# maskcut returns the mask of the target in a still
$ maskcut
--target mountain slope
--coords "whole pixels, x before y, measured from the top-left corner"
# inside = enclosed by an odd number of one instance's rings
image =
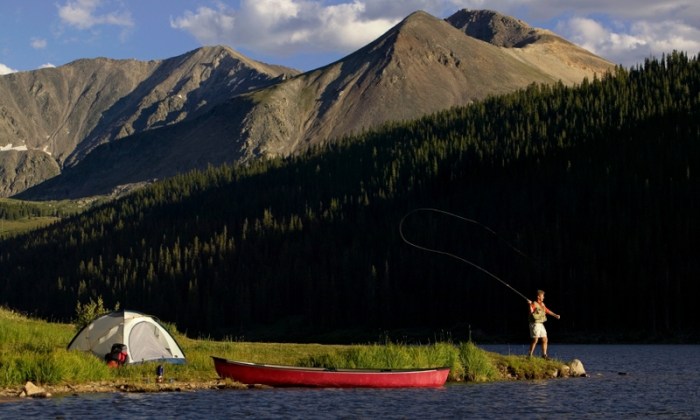
[[[233,96],[255,89],[280,79],[286,74],[294,74],[296,71],[277,66],[271,66],[253,61],[228,48],[219,46],[201,48],[181,56],[165,60],[135,89],[127,96],[121,99],[103,116],[103,120],[81,144],[78,156],[73,156],[72,162],[78,161],[97,145],[157,127],[174,124],[204,113]]]
[[[469,36],[463,28],[423,12],[415,12],[372,43],[334,63],[249,93],[242,93],[191,120],[173,125],[162,132],[151,130],[123,140],[84,158],[75,167],[48,183],[23,194],[24,198],[58,198],[66,194],[105,194],[120,185],[174,175],[183,171],[221,162],[242,162],[268,156],[286,156],[389,121],[407,120],[454,106],[465,105],[489,96],[510,92],[534,83],[552,83],[561,80],[569,84],[611,69],[613,65],[600,58],[586,66],[577,66],[567,52],[570,45],[518,23],[520,32],[539,34],[539,38],[522,48],[506,48]]]
[[[444,19],[453,26],[461,30],[471,37],[485,41],[497,46],[509,48],[516,47],[520,47],[532,41],[536,36],[537,29],[533,28],[524,21],[489,10],[473,10],[463,9]]]
[[[595,74],[602,75],[612,68],[613,64],[547,30],[532,27],[523,21],[489,10],[472,10],[462,9],[449,17],[445,20],[469,36],[476,38],[502,48],[503,51],[510,54],[515,58],[536,67],[567,84],[579,83],[585,75],[590,78]]]
[[[49,155],[41,151],[35,150],[6,150],[0,152],[0,179],[7,181],[0,183],[0,196],[10,195],[14,191],[23,191],[47,179],[53,178],[60,173],[60,168],[54,159]]]
[[[524,54],[493,46],[466,35],[452,25],[423,12],[416,12],[374,42],[337,62],[256,93],[253,98],[259,102],[244,124],[245,138],[250,148],[272,155],[290,154],[309,144],[316,144],[390,121],[411,119],[456,105],[464,105],[487,96],[506,93],[533,83],[551,83],[563,78],[550,66],[552,60],[539,55],[551,53],[542,49]],[[595,68],[568,70],[563,79],[567,84],[611,69],[611,64],[600,60],[605,63]],[[276,133],[269,128],[280,125],[281,129]],[[547,65],[538,65],[540,60]]]
[[[78,60],[61,67],[6,75],[0,79],[0,150],[13,150],[20,153],[41,151],[52,158],[43,160],[47,165],[40,171],[48,173],[56,166],[73,166],[99,145],[161,126],[171,125],[197,116],[235,95],[263,86],[286,74],[295,74],[294,70],[255,62],[226,47],[205,47],[162,61],[111,60],[103,58]],[[0,179],[0,196],[6,196],[23,190],[22,186],[31,185],[46,178],[13,178],[5,176]]]

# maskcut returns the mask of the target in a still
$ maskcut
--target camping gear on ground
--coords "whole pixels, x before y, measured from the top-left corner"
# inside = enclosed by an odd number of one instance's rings
[[[128,357],[127,346],[122,343],[113,344],[109,353],[105,354],[104,359],[108,366],[113,368],[123,366],[128,361]]]
[[[375,388],[426,387],[442,387],[445,383],[450,370],[448,367],[421,369],[337,369],[315,368],[272,365],[234,361],[212,356],[217,374],[223,378],[228,378],[246,384],[260,384],[277,387],[323,387],[346,388],[360,387]]]
[[[110,352],[114,344],[127,345],[127,364],[132,364],[153,361],[160,361],[178,364],[182,364],[186,361],[184,353],[174,339],[154,317],[135,311],[122,310],[109,313],[96,319],[79,331],[69,344],[67,350],[78,350],[92,353],[101,359]]]
[[[158,365],[156,369],[156,382],[158,383],[162,383],[164,380],[164,370],[163,365]]]

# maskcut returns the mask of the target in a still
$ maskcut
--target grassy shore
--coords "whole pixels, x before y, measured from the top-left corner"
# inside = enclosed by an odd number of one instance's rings
[[[183,365],[165,365],[165,384],[154,384],[156,362],[113,369],[108,368],[102,360],[89,354],[65,350],[76,331],[75,325],[48,322],[26,317],[4,308],[0,308],[0,395],[15,395],[28,380],[56,393],[101,392],[115,390],[143,392],[147,391],[234,387],[239,384],[219,380],[213,368],[212,355],[243,361],[288,365],[345,368],[417,368],[447,366],[451,368],[449,380],[480,382],[513,379],[529,379],[553,377],[560,371],[562,362],[487,352],[472,343],[457,343],[441,342],[422,345],[410,345],[393,343],[350,345],[332,345],[219,341],[189,338],[175,331],[171,331],[186,355],[187,363]]]

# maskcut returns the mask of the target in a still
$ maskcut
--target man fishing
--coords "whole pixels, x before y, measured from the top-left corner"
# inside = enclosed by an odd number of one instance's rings
[[[403,224],[406,218],[410,215],[417,212],[433,212],[442,214],[459,219],[465,222],[476,224],[490,233],[501,239],[493,230],[477,221],[465,218],[455,214],[441,210],[432,208],[417,208],[407,213],[401,220],[399,224],[399,233],[404,242],[416,248],[426,251],[444,255],[457,259],[479,270],[485,274],[498,281],[528,302],[530,309],[530,333],[532,340],[528,356],[532,356],[540,337],[542,340],[542,357],[548,359],[547,349],[548,347],[548,342],[546,330],[543,324],[546,320],[546,315],[548,314],[560,320],[560,316],[554,313],[545,306],[543,301],[545,292],[542,290],[537,290],[537,301],[533,302],[520,292],[494,274],[473,262],[456,255],[437,249],[433,249],[419,245],[410,241],[404,236],[403,229]],[[503,241],[513,250],[524,257],[528,258],[524,253],[507,242]]]
[[[537,290],[537,300],[535,301],[528,300],[530,310],[529,321],[530,335],[532,339],[529,351],[529,355],[531,358],[539,340],[542,339],[542,358],[549,359],[547,351],[548,347],[548,342],[547,333],[543,323],[547,320],[546,314],[548,314],[560,320],[560,315],[556,314],[545,306],[544,299],[545,292],[542,290]]]

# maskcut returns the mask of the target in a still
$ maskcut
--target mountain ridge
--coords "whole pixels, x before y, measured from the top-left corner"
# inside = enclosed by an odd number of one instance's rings
[[[193,97],[186,106],[178,102],[176,84],[171,81],[144,85],[132,95],[121,98],[122,103],[103,114],[98,128],[77,145],[57,178],[26,191],[19,197],[35,199],[60,198],[68,194],[104,194],[121,185],[165,177],[211,164],[245,162],[260,158],[291,155],[388,122],[412,119],[453,106],[463,106],[491,95],[510,92],[533,83],[553,83],[559,80],[571,84],[610,70],[614,65],[556,37],[541,36],[520,48],[506,48],[469,36],[466,29],[422,11],[413,13],[371,43],[328,65],[300,74],[277,67],[254,69],[247,76],[263,75],[265,86],[250,87],[256,81],[233,93],[208,97],[205,92],[221,92],[220,87],[234,79],[223,73],[206,79],[211,82],[197,97],[195,89],[184,89]],[[206,66],[193,59],[192,66],[205,75]],[[136,167],[145,154],[149,157],[147,166]],[[493,20],[495,15],[486,15],[479,25]],[[167,80],[168,71],[158,75]],[[463,10],[459,16],[471,13]]]
[[[170,125],[197,116],[234,95],[263,86],[282,76],[299,72],[288,68],[257,63],[226,47],[201,47],[170,59],[145,61],[102,58],[76,60],[60,67],[6,75],[0,78],[0,92],[5,99],[0,101],[0,147],[9,148],[22,152],[22,148],[42,151],[51,156],[60,167],[71,167],[78,163],[97,146],[163,125]],[[23,184],[22,180],[9,180],[4,177],[0,180],[0,195],[6,196],[19,192],[12,185]],[[22,170],[8,165],[5,172],[17,172]],[[239,84],[231,85],[237,74],[242,74]],[[202,86],[207,91],[200,95]]]
[[[522,20],[503,15],[493,10],[477,10],[471,11],[467,9],[462,9],[445,19],[455,27],[463,31],[470,36],[490,43],[497,46],[510,48],[515,47],[519,48],[535,40],[538,31]]]

